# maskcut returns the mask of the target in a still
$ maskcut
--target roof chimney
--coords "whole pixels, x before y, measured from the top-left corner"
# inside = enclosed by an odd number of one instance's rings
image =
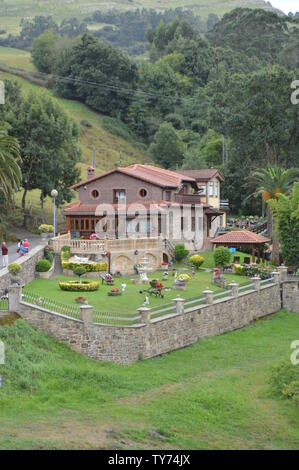
[[[93,178],[95,175],[95,170],[93,166],[89,166],[87,170],[87,178],[88,180]]]

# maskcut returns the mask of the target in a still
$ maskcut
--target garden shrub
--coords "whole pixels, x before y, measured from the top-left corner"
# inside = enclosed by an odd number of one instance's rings
[[[47,259],[40,259],[36,265],[36,272],[48,272],[50,270],[52,263]]]
[[[241,276],[245,275],[245,266],[239,264],[235,264],[235,274],[239,275],[243,275]]]
[[[8,270],[12,275],[16,276],[20,273],[21,269],[21,266],[17,263],[12,263],[8,265]]]
[[[197,254],[195,254],[189,258],[190,263],[197,269],[202,265],[205,259],[201,255]]]
[[[299,367],[285,362],[273,367],[272,372],[270,378],[270,382],[274,391],[282,397],[287,398],[293,400],[296,405],[299,406]]]
[[[53,248],[49,246],[46,246],[44,250],[44,258],[46,259],[52,264],[55,257],[55,252]]]
[[[175,255],[175,260],[179,262],[186,258],[188,256],[189,252],[190,251],[186,249],[184,244],[178,244],[175,246],[174,257]]]
[[[40,233],[53,233],[54,229],[53,225],[41,224],[38,229]]]
[[[231,255],[231,254],[228,248],[226,247],[219,247],[217,248],[216,248],[213,255],[215,264],[218,267],[224,267],[230,263]]]
[[[61,290],[65,291],[80,292],[88,292],[97,291],[99,288],[99,282],[97,281],[82,280],[81,282],[76,280],[77,281],[63,281],[59,282],[59,286]]]
[[[180,274],[177,279],[178,281],[182,282],[186,282],[190,281],[191,277],[187,274]]]

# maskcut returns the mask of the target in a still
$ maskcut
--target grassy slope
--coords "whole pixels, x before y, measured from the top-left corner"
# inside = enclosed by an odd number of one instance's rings
[[[133,140],[123,127],[120,127],[117,121],[111,120],[114,127],[119,135],[111,134],[105,127],[107,118],[93,111],[83,104],[75,101],[54,97],[54,98],[77,123],[79,125],[82,120],[88,120],[92,125],[91,129],[80,125],[81,133],[79,144],[82,152],[80,166],[82,177],[86,177],[87,166],[91,164],[93,148],[96,150],[96,161],[97,173],[111,169],[119,160],[120,151],[122,151],[123,164],[129,164],[137,162],[144,162],[149,161],[149,157],[145,153]],[[15,49],[0,47],[0,62],[8,66],[20,68],[27,70],[34,70],[34,66],[31,62],[30,53]],[[31,90],[36,90],[53,95],[50,91],[36,85],[32,84],[21,78],[11,74],[0,72],[0,79],[16,80],[22,87],[23,92],[27,93]],[[40,215],[39,202],[39,191],[33,191],[28,194],[28,206],[32,208],[33,215]],[[45,215],[48,222],[52,221],[52,203],[49,198],[45,204]],[[21,192],[17,196],[17,202],[21,201]],[[59,226],[63,229],[64,223],[60,217],[61,225]]]
[[[84,18],[94,11],[99,9],[106,10],[111,8],[111,4],[105,0],[77,0],[73,3],[68,0],[51,0],[49,3],[42,0],[6,0],[0,6],[0,29],[5,29],[8,33],[16,34],[19,30],[20,21],[22,17],[31,18],[37,15],[51,15],[60,22],[63,18],[75,16],[79,18]],[[151,7],[161,11],[167,8],[185,7],[192,8],[204,18],[207,18],[209,13],[214,13],[221,15],[237,7],[265,8],[273,11],[272,7],[262,0],[224,0],[186,0],[171,0],[167,1],[167,5],[159,0],[119,0],[116,7],[121,10],[132,9],[143,7],[149,8]]]
[[[4,380],[4,386],[0,394],[1,425],[0,430],[0,449],[21,448],[35,449],[46,448],[126,448],[235,449],[247,448],[266,449],[299,449],[299,413],[292,403],[280,399],[272,394],[268,381],[272,366],[289,358],[291,341],[299,327],[299,316],[283,311],[273,316],[243,329],[214,338],[205,339],[187,348],[161,357],[127,366],[122,366],[96,362],[73,352],[31,328],[28,324],[20,320],[11,328],[0,328],[0,338],[6,343],[6,365],[0,367]]]

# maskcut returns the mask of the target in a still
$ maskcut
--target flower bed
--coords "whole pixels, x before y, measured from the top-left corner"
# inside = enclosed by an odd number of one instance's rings
[[[80,284],[80,281],[78,280],[74,281],[63,281],[59,282],[59,286],[61,290],[65,291],[82,292],[88,292],[97,291],[99,288],[99,282],[92,281],[86,280],[82,280]]]
[[[272,268],[262,267],[260,267],[256,265],[245,265],[235,264],[235,274],[243,276],[251,277],[258,276],[263,280],[265,280],[271,278],[271,276]]]

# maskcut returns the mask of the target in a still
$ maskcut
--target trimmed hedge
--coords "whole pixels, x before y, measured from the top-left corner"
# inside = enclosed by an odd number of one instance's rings
[[[70,247],[66,246],[62,248],[61,253],[61,264],[63,269],[68,270],[74,271],[79,268],[83,267],[86,271],[87,272],[96,272],[107,271],[108,269],[108,264],[103,262],[104,263],[96,263],[92,264],[86,263],[79,263],[69,262],[71,255],[70,251]]]
[[[36,265],[36,272],[40,272],[39,273],[43,272],[47,272],[51,269],[52,263],[47,259],[40,259]]]
[[[81,282],[76,280],[77,281],[63,281],[59,282],[59,286],[61,290],[65,291],[80,292],[86,292],[97,291],[99,288],[99,282],[94,281],[82,280]]]

